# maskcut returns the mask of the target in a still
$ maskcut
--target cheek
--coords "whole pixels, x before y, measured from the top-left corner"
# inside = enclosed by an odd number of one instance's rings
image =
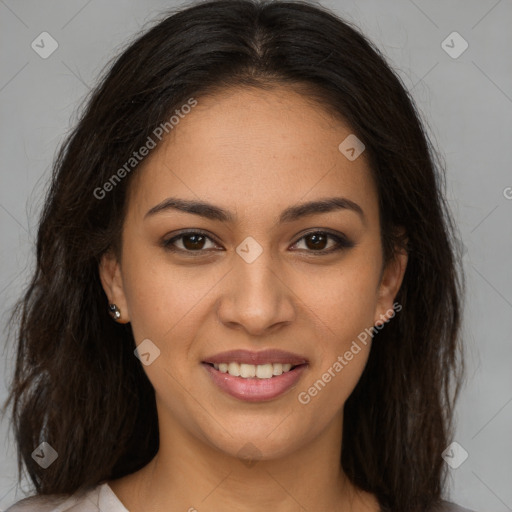
[[[340,277],[340,288],[336,291],[316,298],[316,306],[320,320],[317,325],[315,340],[314,361],[310,366],[310,373],[308,378],[297,392],[297,399],[308,415],[318,425],[327,424],[342,410],[343,406],[357,384],[364,370],[370,352],[372,340],[371,333],[374,300],[371,296],[371,287],[366,288],[359,283],[359,287],[349,290],[343,288]]]
[[[326,420],[338,412],[355,387],[365,367],[371,346],[371,335],[377,296],[376,292],[379,274],[377,265],[369,259],[359,258],[355,254],[353,258],[347,258],[338,271],[323,275],[317,273],[312,280],[303,281],[298,295],[303,299],[305,312],[316,326],[315,331],[315,361],[311,368],[311,373],[305,384],[297,393],[303,392],[298,398],[303,405],[315,411],[315,417]]]
[[[376,265],[355,255],[342,262],[339,267],[320,272],[316,271],[306,279],[297,280],[293,287],[303,303],[305,313],[325,334],[324,343],[329,342],[323,347],[330,353],[333,349],[340,350],[366,328],[372,327],[377,299],[377,289],[379,273]]]
[[[171,265],[166,257],[154,249],[145,253],[134,248],[123,264],[123,283],[133,331],[137,342],[145,338],[153,340],[158,344],[168,344],[169,340],[173,340],[173,346],[178,346],[175,340],[182,339],[180,333],[193,332],[193,326],[197,324],[197,319],[208,299],[208,295],[217,283],[222,279],[223,273],[211,267],[177,266]]]

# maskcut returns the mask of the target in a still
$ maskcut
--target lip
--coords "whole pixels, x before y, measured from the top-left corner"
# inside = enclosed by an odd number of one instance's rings
[[[237,377],[221,372],[206,362],[203,362],[202,365],[208,373],[214,384],[223,391],[229,395],[242,401],[255,402],[260,402],[272,400],[282,395],[297,385],[298,382],[308,365],[299,363],[299,366],[283,374],[266,379]],[[244,357],[247,362],[247,357],[239,354],[238,357]],[[234,359],[229,359],[230,362],[239,362]],[[227,361],[223,358],[221,362]],[[257,364],[255,363],[245,363],[248,364]]]
[[[202,363],[226,363],[235,362],[241,364],[246,364],[259,365],[273,363],[277,363],[297,365],[305,364],[308,362],[306,358],[300,355],[277,349],[269,349],[256,352],[241,349],[219,353],[205,358]]]

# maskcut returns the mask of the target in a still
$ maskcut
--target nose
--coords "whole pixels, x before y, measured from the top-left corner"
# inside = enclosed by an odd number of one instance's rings
[[[296,308],[294,304],[296,297],[293,292],[291,283],[287,283],[284,273],[272,259],[269,250],[265,250],[255,261],[249,263],[237,255],[234,256],[233,269],[225,281],[217,310],[217,314],[220,321],[229,328],[243,330],[249,335],[259,336],[273,332],[277,329],[293,322],[296,314]]]

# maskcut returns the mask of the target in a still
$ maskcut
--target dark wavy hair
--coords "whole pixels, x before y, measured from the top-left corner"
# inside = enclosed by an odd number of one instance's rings
[[[174,111],[189,100],[235,86],[271,89],[279,85],[291,88],[345,122],[363,143],[378,191],[384,264],[392,259],[396,248],[405,246],[410,258],[396,300],[403,306],[400,315],[378,332],[361,379],[345,405],[341,467],[355,485],[376,495],[384,511],[421,512],[440,501],[447,476],[441,454],[451,439],[453,407],[462,383],[463,367],[460,332],[465,286],[457,231],[444,196],[444,165],[431,142],[412,97],[379,50],[352,25],[325,8],[300,1],[216,0],[189,5],[167,13],[108,64],[98,84],[87,98],[77,124],[56,155],[52,180],[44,205],[37,236],[36,267],[28,288],[13,310],[10,322],[17,328],[16,366],[3,412],[12,405],[12,428],[16,438],[20,480],[23,462],[38,494],[70,494],[134,472],[147,464],[158,451],[159,439],[154,390],[134,353],[135,344],[130,325],[116,324],[109,315],[107,299],[100,282],[98,267],[101,256],[111,248],[118,252],[128,188],[135,169],[100,200],[94,194]],[[58,452],[58,459],[44,470],[30,456],[43,440]],[[395,230],[403,225],[406,239]]]

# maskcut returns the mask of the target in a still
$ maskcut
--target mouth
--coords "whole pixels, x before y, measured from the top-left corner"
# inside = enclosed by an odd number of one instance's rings
[[[252,402],[266,401],[275,399],[283,395],[292,388],[296,386],[303,373],[308,368],[308,361],[302,356],[278,350],[269,350],[258,352],[253,352],[242,350],[237,350],[215,355],[207,358],[201,363],[209,375],[214,385],[225,393],[240,400]]]

